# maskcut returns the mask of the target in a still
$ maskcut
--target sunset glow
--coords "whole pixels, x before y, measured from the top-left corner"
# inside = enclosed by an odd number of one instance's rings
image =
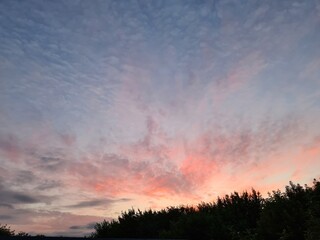
[[[82,236],[93,231],[94,223],[115,218],[123,211],[131,208],[156,209],[184,204],[194,204],[215,199],[230,192],[257,189],[266,197],[269,191],[283,188],[290,181],[309,184],[320,175],[320,4],[318,0],[301,1],[291,0],[249,1],[227,0],[197,1],[182,0],[92,1],[56,1],[42,0],[29,1],[1,0],[0,5],[0,223],[10,225],[14,229],[34,234]]]

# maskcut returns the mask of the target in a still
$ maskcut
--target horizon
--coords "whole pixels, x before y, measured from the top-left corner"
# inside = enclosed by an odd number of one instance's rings
[[[241,2],[234,0],[190,1],[151,1],[143,0],[131,1],[37,0],[31,1],[3,0],[0,4],[0,224],[8,224],[14,230],[50,236],[82,236],[92,232],[94,223],[115,218],[123,211],[133,208],[158,210],[168,206],[189,205],[212,201],[234,191],[240,192],[254,188],[266,196],[268,191],[283,189],[291,181],[302,184],[311,184],[313,179],[320,177],[320,2],[316,0],[305,1],[291,0],[251,1]]]
[[[66,232],[54,233],[50,233],[46,235],[42,233],[40,234],[35,231],[31,231],[27,232],[23,231],[17,231],[13,229],[9,225],[0,223],[0,227],[4,228],[5,231],[11,231],[11,236],[4,235],[1,237],[5,239],[22,238],[22,239],[29,238],[39,237],[50,238],[80,238],[78,239],[85,238],[112,239],[117,239],[120,237],[103,237],[99,236],[98,232],[101,233],[95,229],[95,225],[101,225],[105,221],[112,223],[114,219],[114,221],[121,223],[120,219],[125,219],[125,215],[130,217],[130,212],[136,214],[141,211],[142,215],[147,214],[148,216],[150,209],[153,213],[165,211],[166,212],[170,209],[175,208],[179,209],[183,208],[187,208],[194,211],[199,211],[199,206],[208,205],[206,206],[212,207],[211,203],[216,204],[220,200],[232,199],[232,196],[237,196],[243,199],[244,196],[251,196],[255,196],[260,197],[260,205],[263,202],[267,202],[279,204],[279,202],[272,200],[278,194],[285,197],[288,201],[294,201],[291,195],[287,195],[288,191],[292,194],[297,186],[304,190],[313,189],[313,192],[317,192],[315,191],[317,185],[320,181],[314,178],[313,180],[313,184],[307,184],[295,183],[291,181],[287,185],[283,187],[285,189],[273,189],[272,191],[268,191],[267,196],[263,196],[258,189],[251,188],[250,191],[246,190],[240,191],[234,191],[224,195],[225,196],[217,196],[217,199],[206,202],[202,201],[195,204],[188,205],[184,204],[180,204],[168,206],[158,209],[147,208],[143,209],[136,209],[132,207],[129,209],[123,210],[116,218],[108,219],[105,218],[99,222],[91,223],[86,226],[87,228],[93,230],[86,233],[82,233],[82,236],[78,235],[74,235],[74,233]],[[79,229],[80,226],[73,226],[69,229]],[[121,237],[121,239],[139,239],[137,238],[125,238]],[[236,205],[238,201],[235,201],[230,204]],[[159,239],[157,238],[140,238],[143,239]],[[307,194],[307,191],[303,192]],[[207,212],[203,209],[202,211]]]

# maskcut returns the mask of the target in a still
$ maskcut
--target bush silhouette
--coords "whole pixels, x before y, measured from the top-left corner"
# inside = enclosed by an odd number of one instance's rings
[[[260,193],[253,189],[250,193],[246,191],[242,193],[235,192],[218,199],[214,202],[206,203],[201,203],[194,207],[190,206],[169,207],[158,211],[148,210],[144,211],[131,209],[121,214],[118,219],[109,222],[105,221],[96,224],[92,237],[112,237],[121,238],[125,237],[138,238],[172,238],[210,240],[255,240],[259,239],[266,240],[311,240],[320,239],[320,181],[314,180],[312,187],[304,186],[290,182],[284,192],[277,190],[269,193],[269,197],[263,198]]]
[[[0,237],[5,236],[14,236],[15,234],[14,230],[11,230],[10,227],[5,224],[6,225],[0,225]]]

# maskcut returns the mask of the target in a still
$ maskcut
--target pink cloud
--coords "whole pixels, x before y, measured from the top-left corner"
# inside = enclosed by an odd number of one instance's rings
[[[294,120],[275,122],[267,120],[254,131],[242,129],[229,132],[213,131],[208,131],[202,134],[198,134],[196,138],[189,140],[185,139],[168,137],[154,119],[149,118],[146,123],[146,134],[142,139],[135,143],[119,146],[118,153],[100,156],[93,154],[84,158],[75,165],[70,165],[69,173],[75,176],[73,183],[75,187],[82,188],[109,196],[124,196],[128,194],[139,194],[146,197],[181,196],[190,196],[197,197],[206,186],[212,186],[213,182],[218,181],[217,177],[231,179],[234,170],[240,176],[246,176],[245,171],[258,179],[265,173],[258,168],[267,169],[276,174],[284,169],[275,161],[266,162],[266,159],[276,156],[283,149],[291,143],[291,138],[299,129]],[[248,187],[252,181],[253,177],[247,177],[248,181],[241,182],[237,180],[239,186]],[[273,169],[273,165],[279,167],[277,173]],[[228,180],[225,185],[232,184]],[[265,162],[263,167],[260,162]],[[248,169],[247,165],[253,167]]]
[[[8,160],[16,162],[20,160],[21,157],[24,153],[25,152],[19,141],[15,136],[9,134],[7,135],[1,135],[0,138],[0,153],[2,153],[4,157]]]
[[[64,192],[74,194],[84,193],[91,196],[106,197],[135,197],[137,202],[147,199],[153,199],[153,205],[159,205],[163,199],[177,199],[194,203],[203,200],[212,200],[217,196],[235,190],[244,190],[254,187],[264,193],[268,190],[283,186],[283,182],[288,180],[291,176],[282,176],[284,171],[292,173],[297,170],[294,166],[290,171],[285,170],[288,166],[291,155],[284,155],[283,152],[289,150],[291,145],[299,142],[294,138],[299,132],[299,121],[291,117],[276,121],[266,118],[264,122],[252,129],[240,122],[238,128],[228,130],[213,126],[211,130],[206,130],[194,125],[194,135],[173,134],[169,135],[162,127],[161,120],[150,114],[145,120],[145,127],[144,136],[134,142],[117,145],[111,153],[105,143],[98,149],[83,150],[76,153],[60,139],[61,146],[66,148],[48,151],[48,148],[40,147],[29,157],[28,163],[32,163],[33,168],[43,160],[64,161],[58,172],[50,171],[50,177],[57,177],[65,183]],[[318,146],[316,141],[301,153],[301,159],[305,156],[312,156],[314,160],[318,155]],[[43,168],[35,168],[34,173],[38,176],[45,176]],[[296,175],[304,176],[310,170],[301,167],[302,175],[298,171]],[[128,208],[128,203],[119,203],[123,209]],[[300,158],[295,157],[295,166],[300,162]],[[66,202],[72,199],[66,197]],[[62,200],[59,204],[64,205]],[[21,154],[19,158],[24,159]],[[28,156],[23,151],[24,156]]]
[[[76,141],[76,137],[75,135],[67,134],[60,134],[60,138],[63,144],[65,144],[65,145],[70,147],[74,145]]]

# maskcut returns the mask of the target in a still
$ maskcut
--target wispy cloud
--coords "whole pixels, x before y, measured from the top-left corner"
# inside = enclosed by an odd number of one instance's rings
[[[105,207],[107,207],[113,203],[118,202],[126,202],[131,200],[129,199],[123,198],[121,199],[99,199],[84,201],[72,205],[66,206],[69,208],[87,208],[100,206]]]
[[[100,216],[114,217],[116,213],[131,207],[147,208],[152,205],[159,207],[169,204],[191,203],[212,198],[217,195],[254,186],[262,188],[263,193],[283,185],[292,177],[303,182],[318,174],[312,166],[317,166],[319,155],[318,137],[319,133],[319,67],[320,41],[319,2],[315,0],[301,2],[293,0],[243,3],[239,1],[93,1],[39,1],[0,1],[0,199],[1,217],[18,230],[31,230],[26,221],[44,233],[79,235],[90,230],[87,224],[101,220]]]

